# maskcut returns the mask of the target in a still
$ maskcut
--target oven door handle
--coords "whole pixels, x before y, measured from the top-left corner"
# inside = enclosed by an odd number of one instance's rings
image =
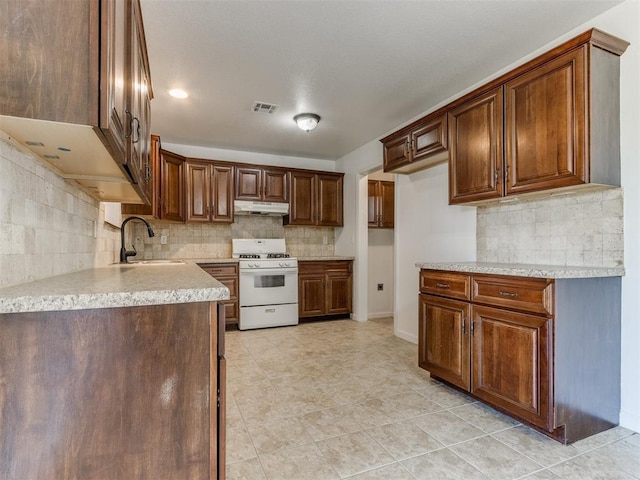
[[[240,270],[240,275],[256,276],[273,275],[289,275],[298,273],[298,268],[263,268],[261,269],[252,269]]]

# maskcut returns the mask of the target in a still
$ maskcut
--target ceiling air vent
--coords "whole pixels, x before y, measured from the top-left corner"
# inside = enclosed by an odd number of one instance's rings
[[[274,113],[277,109],[279,105],[271,104],[264,102],[256,101],[252,107],[252,111],[256,113],[261,113],[270,114]]]

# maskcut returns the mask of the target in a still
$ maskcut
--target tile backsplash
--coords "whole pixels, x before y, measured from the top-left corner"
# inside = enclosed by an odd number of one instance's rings
[[[587,266],[623,266],[623,192],[621,188],[604,190],[555,196],[538,199],[478,207],[477,212],[477,260],[481,262],[493,262]]]
[[[138,252],[136,259],[145,260],[170,259],[196,259],[231,258],[231,239],[236,238],[285,238],[288,252],[293,256],[299,257],[318,256],[333,256],[335,251],[334,229],[330,227],[314,227],[282,226],[282,217],[236,216],[233,224],[218,224],[205,223],[201,224],[191,223],[185,224],[154,220],[149,220],[155,232],[155,237],[148,238],[146,227],[140,222],[132,222],[135,226],[132,240]],[[161,243],[166,236],[166,244]]]
[[[0,223],[0,287],[13,285],[61,274],[107,265],[116,261],[120,242],[119,230],[104,224],[104,209],[99,202],[88,195],[74,183],[66,181],[42,164],[34,156],[0,137]]]

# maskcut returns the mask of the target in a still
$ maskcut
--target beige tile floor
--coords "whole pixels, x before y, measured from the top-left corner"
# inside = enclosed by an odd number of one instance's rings
[[[355,480],[382,479],[388,480],[557,479],[640,479],[640,435],[619,427],[568,446],[562,446],[482,404],[431,379],[428,374],[417,366],[417,346],[393,336],[391,320],[360,322],[341,320],[262,330],[227,332],[228,383],[227,480],[246,479],[313,480],[350,478]]]

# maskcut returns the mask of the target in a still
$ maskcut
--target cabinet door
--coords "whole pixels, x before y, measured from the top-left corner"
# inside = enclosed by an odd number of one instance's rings
[[[289,201],[289,187],[288,183],[289,179],[289,172],[281,169],[264,169],[262,179],[263,183],[262,198],[264,201],[273,202],[281,202],[285,203]]]
[[[326,278],[327,286],[326,311],[327,315],[342,314],[352,313],[352,276],[350,272],[328,272]]]
[[[378,223],[381,228],[394,228],[395,192],[395,187],[394,182],[386,181],[380,181],[379,212]]]
[[[212,212],[211,221],[221,223],[233,223],[233,167],[228,165],[218,165],[214,164],[210,167],[212,172],[211,183]]]
[[[185,222],[184,193],[184,184],[185,158],[163,150],[161,152],[162,173],[161,188],[161,205],[162,203],[161,215],[161,219]]]
[[[261,195],[262,185],[261,181],[262,175],[262,171],[260,168],[244,167],[236,167],[235,184],[235,199],[240,200],[261,200]]]
[[[343,175],[321,174],[317,174],[317,186],[318,190],[317,201],[317,220],[316,224],[322,226],[343,226]]]
[[[506,158],[508,170],[507,193],[519,193],[580,184],[588,182],[587,149],[587,78],[586,68],[588,47],[587,45],[563,55],[507,83],[505,87],[505,98]]]
[[[186,220],[190,222],[208,222],[210,219],[210,206],[211,202],[210,197],[210,165],[204,163],[200,163],[187,161],[186,166],[186,177],[187,207]]]
[[[380,200],[380,185],[379,181],[369,180],[368,183],[368,225],[370,228],[374,228],[378,227],[379,212]]]
[[[473,375],[471,392],[479,398],[516,415],[540,427],[551,430],[552,426],[550,410],[552,391],[551,387],[553,358],[551,320],[542,316],[529,315],[493,308],[473,305]]]
[[[322,315],[326,315],[326,296],[325,279],[326,275],[323,273],[317,273],[313,274],[299,274],[298,280],[299,284],[299,317],[305,317]]]
[[[160,153],[161,144],[159,135],[151,135],[150,154],[150,171],[151,179],[149,193],[150,205],[140,204],[129,204],[123,203],[121,207],[122,214],[131,215],[146,215],[158,219],[160,218],[160,204],[161,176]]]
[[[392,139],[391,139],[384,143],[383,148],[384,153],[383,162],[383,169],[385,172],[394,170],[403,166],[408,165],[411,161],[409,146],[411,139],[408,134],[404,134]]]
[[[316,221],[316,177],[313,173],[293,171],[291,174],[291,192],[290,213],[286,222],[292,225],[314,225]]]
[[[412,161],[417,161],[430,156],[443,152],[447,149],[447,118],[445,114],[412,131],[411,137],[411,145]]]
[[[127,17],[130,24],[130,73],[127,96],[127,119],[128,125],[124,125],[127,138],[127,162],[134,181],[140,185],[140,190],[146,194],[151,180],[149,164],[150,128],[150,102],[151,90],[148,65],[146,55],[144,35],[142,24],[142,17],[137,1],[131,1],[131,14]]]
[[[449,141],[449,186],[450,204],[497,198],[503,196],[503,174],[502,170],[503,160],[502,144],[503,132],[503,99],[502,86],[471,100],[450,111],[448,115]]]
[[[469,318],[470,304],[466,302],[441,298],[429,295],[419,294],[419,366],[427,370],[434,376],[438,377],[466,390],[470,390],[470,355]]]

